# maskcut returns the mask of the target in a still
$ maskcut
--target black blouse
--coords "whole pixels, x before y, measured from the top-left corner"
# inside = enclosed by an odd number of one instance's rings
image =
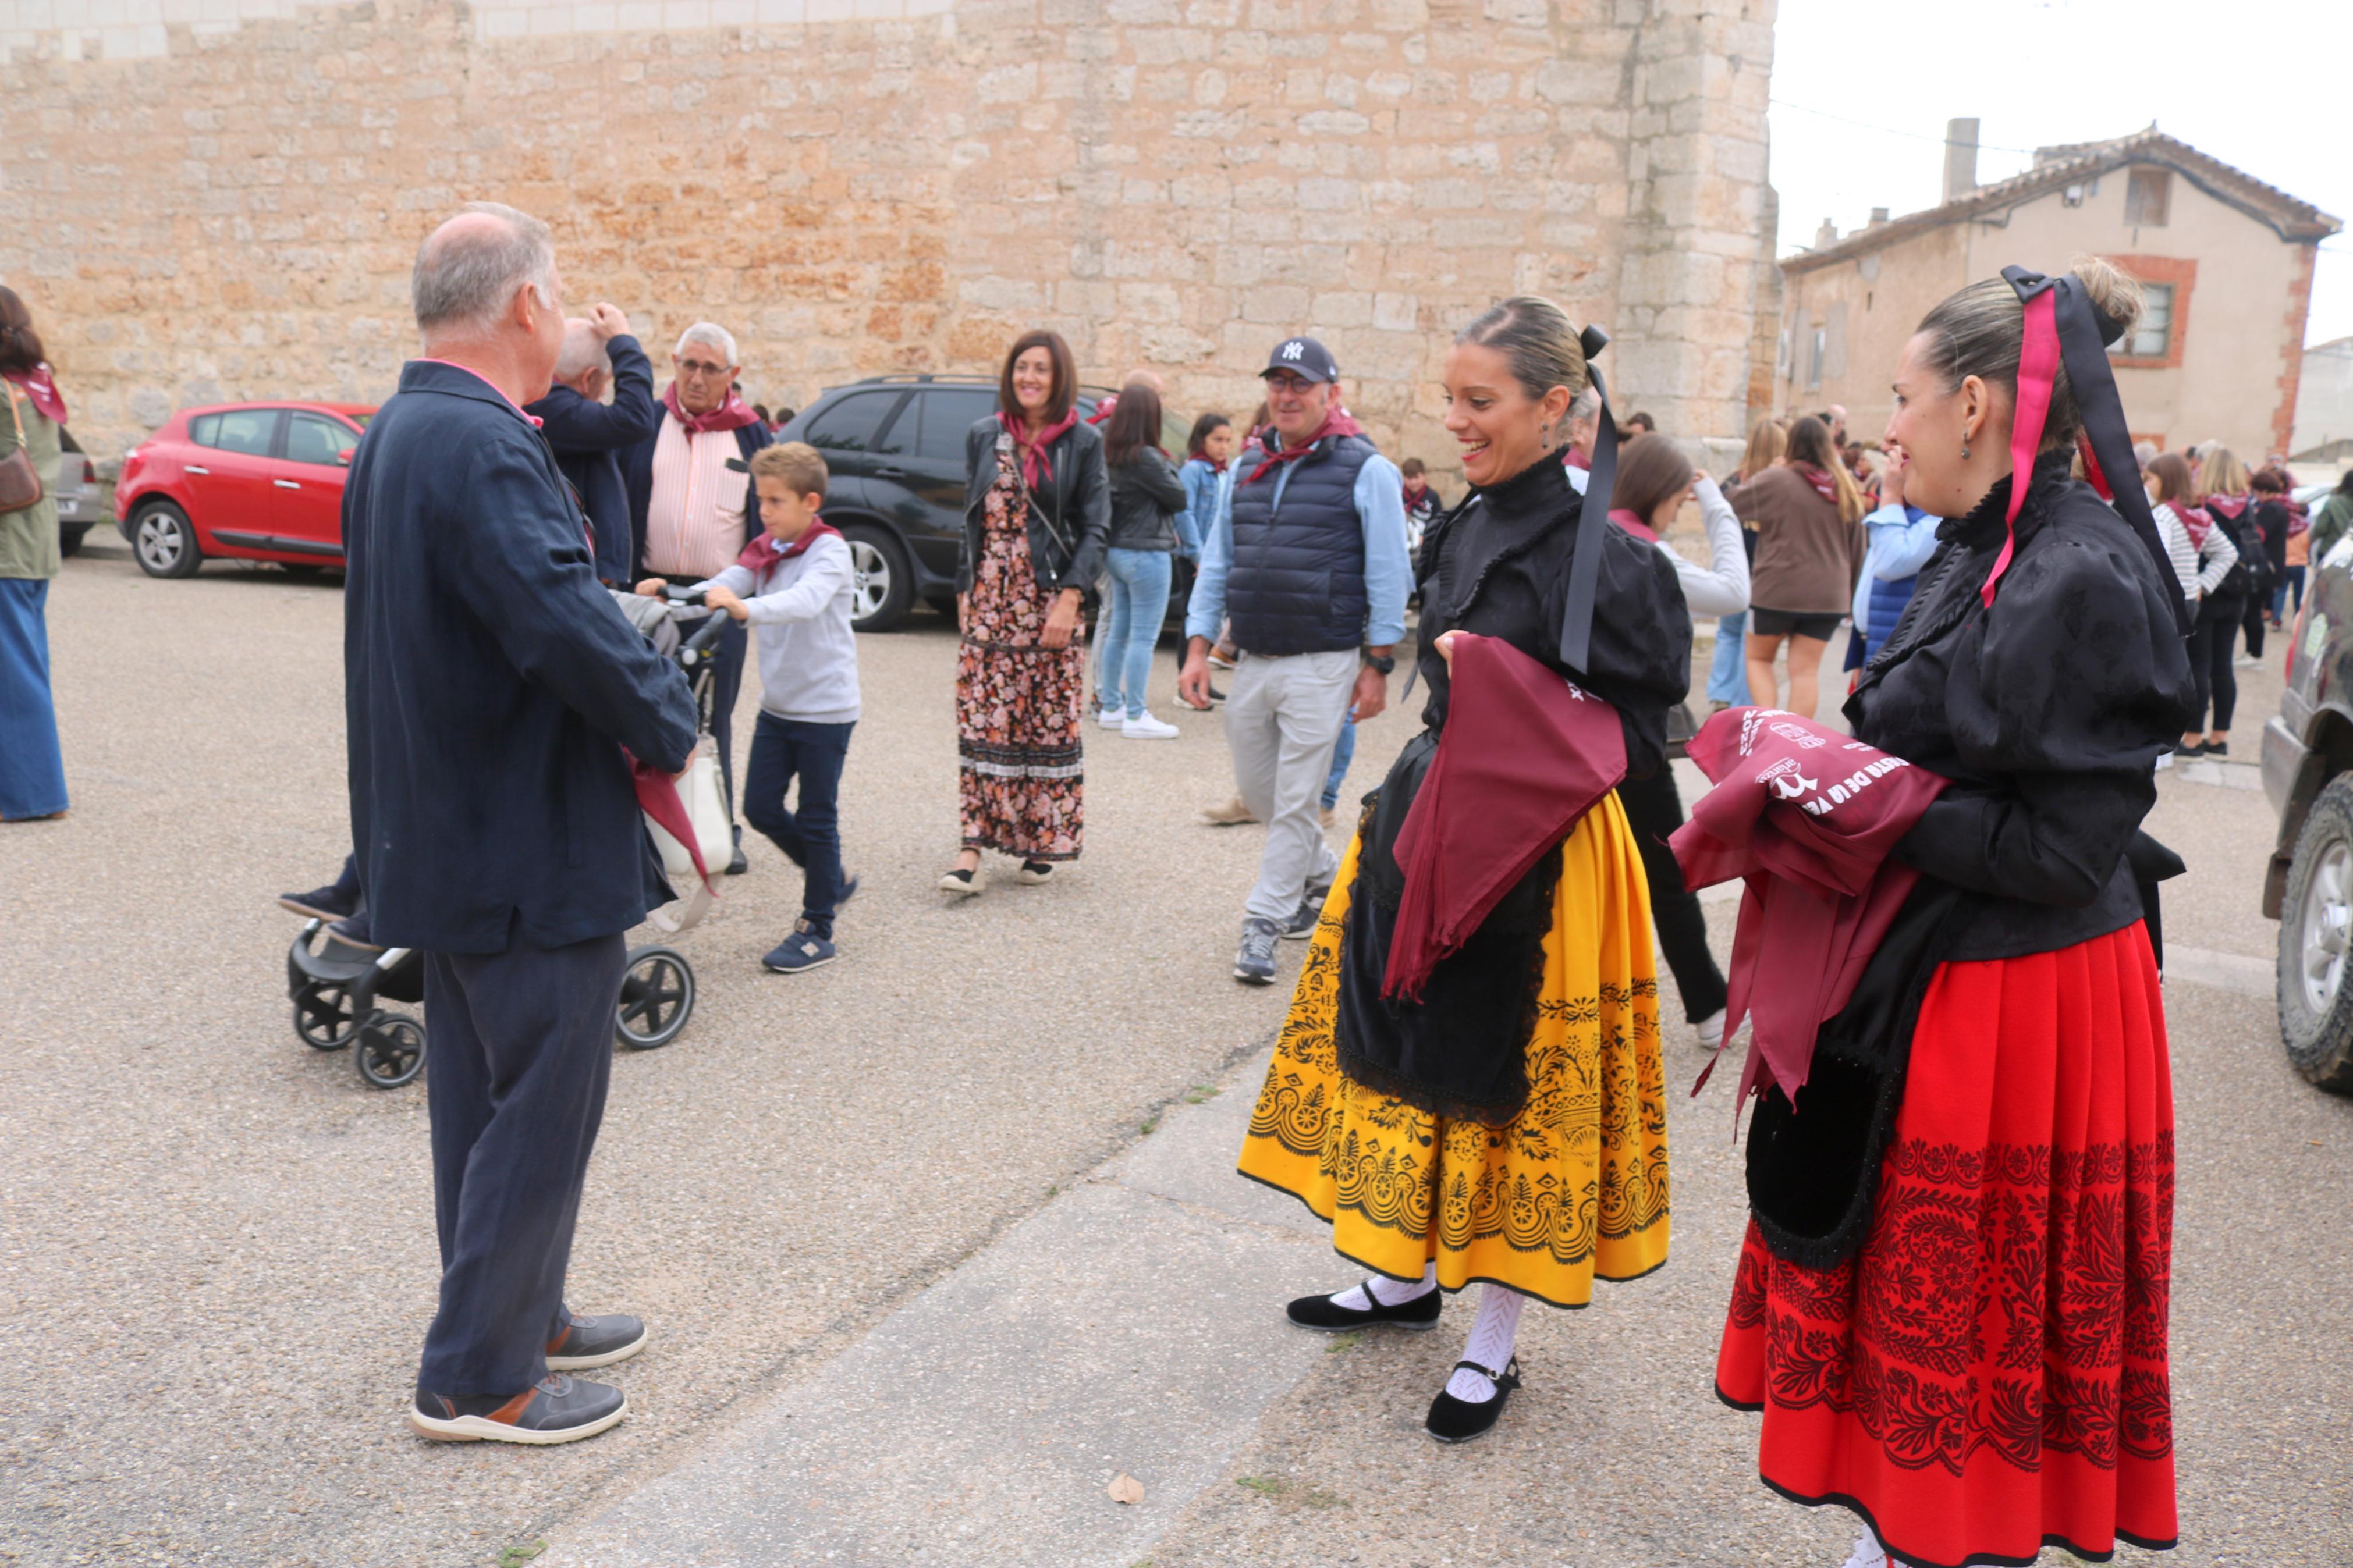
[[[1664,763],[1667,711],[1688,692],[1691,621],[1673,570],[1655,548],[1614,527],[1605,530],[1588,670],[1573,670],[1560,661],[1559,646],[1581,503],[1560,462],[1546,457],[1520,474],[1471,494],[1427,534],[1417,574],[1423,595],[1417,668],[1430,689],[1423,721],[1433,730],[1443,726],[1451,689],[1446,663],[1434,646],[1440,635],[1453,628],[1499,637],[1611,703],[1621,716],[1630,777],[1648,776]]]
[[[1980,896],[1944,957],[1949,961],[1994,959],[2052,951],[2113,931],[2142,917],[2142,901],[2125,852],[2155,798],[2154,762],[2175,742],[2191,715],[2191,679],[2173,606],[2179,586],[2160,579],[2156,562],[2128,524],[2087,485],[2068,478],[2069,454],[2049,453],[2039,460],[2018,522],[2016,552],[1989,610],[1978,593],[2003,544],[2007,478],[1968,515],[1943,523],[1940,547],[1891,639],[1866,667],[1845,710],[1856,737],[1955,781],[1899,846],[1899,856],[1929,876]]]

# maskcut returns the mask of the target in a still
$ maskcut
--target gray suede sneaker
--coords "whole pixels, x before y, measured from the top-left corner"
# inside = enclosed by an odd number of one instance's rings
[[[1275,952],[1282,930],[1275,921],[1259,917],[1245,918],[1233,972],[1235,978],[1247,984],[1264,985],[1274,983],[1276,973]]]

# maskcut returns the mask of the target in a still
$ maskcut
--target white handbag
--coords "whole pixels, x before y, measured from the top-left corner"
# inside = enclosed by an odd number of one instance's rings
[[[733,828],[726,805],[715,749],[707,734],[700,740],[676,787],[705,868],[712,877],[723,875],[733,854]],[[646,824],[668,877],[675,888],[685,889],[682,904],[674,914],[668,906],[648,917],[657,929],[670,934],[691,928],[707,911],[715,900],[686,846],[648,815]]]

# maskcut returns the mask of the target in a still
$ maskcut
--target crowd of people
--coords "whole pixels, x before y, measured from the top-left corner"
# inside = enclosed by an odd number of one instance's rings
[[[1192,561],[1176,697],[1221,714],[1236,797],[1209,818],[1265,825],[1232,973],[1271,984],[1283,939],[1309,943],[1240,1157],[1240,1171],[1303,1202],[1365,1279],[1285,1308],[1303,1329],[1432,1328],[1445,1292],[1480,1289],[1470,1336],[1424,1417],[1440,1442],[1492,1430],[1525,1377],[1514,1350],[1526,1301],[1569,1309],[1667,1262],[1672,1205],[1653,928],[1699,1041],[1721,1047],[1743,1002],[1813,978],[1758,971],[1747,904],[1729,983],[1709,949],[1671,750],[1788,753],[1754,781],[1756,822],[1802,811],[1809,851],[1886,868],[1895,894],[1832,1009],[1808,1018],[1815,1075],[1755,1077],[1751,1209],[1715,1375],[1726,1403],[1761,1412],[1758,1470],[1784,1497],[1852,1509],[1866,1527],[1849,1567],[2028,1561],[2050,1542],[2094,1556],[2176,1535],[2167,1349],[2173,1122],[2155,943],[2158,883],[2180,863],[2139,829],[2168,756],[2227,754],[2237,638],[2257,655],[2309,559],[2353,522],[2353,479],[2306,525],[2279,464],[2131,450],[2112,381],[2073,382],[2138,314],[2137,289],[2103,262],[1971,284],[1931,310],[1894,369],[1899,408],[1879,444],[1848,441],[1842,409],[1761,423],[1722,488],[1642,414],[1616,419],[1596,363],[1609,339],[1540,297],[1500,300],[1446,344],[1443,416],[1469,489],[1451,507],[1348,414],[1338,358],[1304,333],[1271,344],[1248,424],[1203,413],[1179,455],[1162,450],[1163,388],[1140,372],[1086,419],[1070,345],[1050,330],[1022,333],[1001,363],[996,410],[968,429],[955,678],[959,843],[940,889],[979,895],[992,852],[1036,886],[1082,854],[1086,721],[1124,739],[1170,739],[1149,692],[1179,557]],[[710,727],[733,816],[732,707],[754,645],[761,688],[739,816],[802,870],[801,911],[765,964],[788,974],[830,963],[845,902],[839,785],[860,708],[849,549],[824,519],[826,462],[742,396],[736,340],[710,321],[681,335],[663,389],[617,309],[567,318],[549,230],[513,208],[477,203],[425,238],[412,277],[421,349],[359,442],[345,490],[346,682],[353,855],[336,884],[290,899],[357,941],[421,949],[434,1036],[429,1103],[442,1278],[410,1416],[436,1439],[568,1443],[623,1419],[622,1391],[579,1376],[644,1347],[639,1319],[575,1312],[564,1289],[575,1218],[603,1106],[625,933],[670,896],[639,805],[693,760],[696,702],[621,607],[682,589],[723,617]],[[0,532],[0,671],[9,700],[0,809],[58,809],[28,706],[47,559]],[[1419,722],[1336,850],[1327,837],[1357,726],[1382,716],[1409,635]],[[19,300],[0,289],[13,448],[39,456],[47,409],[13,413],[39,353]],[[1921,781],[1895,828],[1852,829],[1838,808],[1900,768]],[[1821,657],[1852,622],[1847,734],[1815,724]],[[1717,620],[1705,730],[1688,710],[1694,616]],[[1696,509],[1704,562],[1665,538]]]

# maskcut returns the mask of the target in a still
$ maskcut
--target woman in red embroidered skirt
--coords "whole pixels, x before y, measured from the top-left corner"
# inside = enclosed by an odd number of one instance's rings
[[[2174,1158],[2169,1072],[2155,953],[2155,880],[2179,864],[2137,828],[2155,795],[2152,769],[2189,701],[2178,594],[2135,472],[2104,350],[2138,314],[2138,290],[2096,261],[2052,279],[2012,270],[1946,300],[1906,345],[1890,432],[1912,460],[1906,497],[1950,520],[1910,613],[1864,671],[1846,710],[1857,737],[1953,781],[1898,847],[1923,879],[1847,1008],[1826,1025],[1795,1106],[1768,1090],[1750,1131],[1751,1215],[1715,1375],[1726,1402],[1763,1413],[1758,1467],[1766,1483],[1796,1501],[1848,1506],[1868,1525],[1849,1568],[2031,1563],[2046,1544],[2104,1561],[2118,1541],[2163,1549],[2177,1536],[2167,1343]],[[2126,475],[2116,509],[2068,471],[2080,439],[2094,474]]]
[[[1045,883],[1058,863],[1077,859],[1083,839],[1082,588],[1102,573],[1109,526],[1108,482],[1101,433],[1075,417],[1075,372],[1068,346],[1056,333],[1034,331],[1016,342],[1001,375],[999,412],[976,423],[966,435],[967,499],[958,579],[961,643],[956,680],[961,852],[939,885],[952,894],[977,894],[984,849],[1019,858],[1021,882]]]

